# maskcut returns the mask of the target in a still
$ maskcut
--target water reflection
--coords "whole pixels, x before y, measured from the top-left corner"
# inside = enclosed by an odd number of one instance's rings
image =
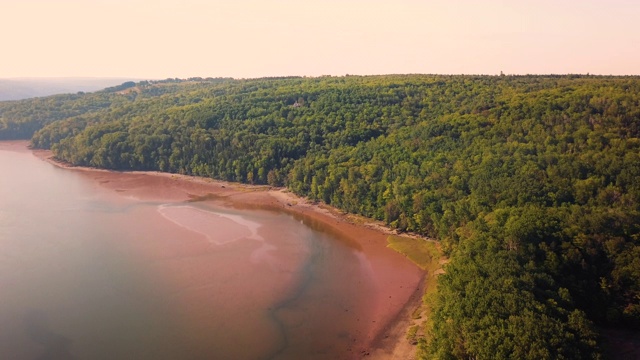
[[[70,352],[72,341],[64,336],[55,332],[50,329],[48,318],[45,313],[39,310],[31,310],[24,317],[24,321],[26,329],[26,334],[30,339],[44,348],[44,352],[39,356],[34,360],[71,360],[76,359]]]
[[[336,359],[351,358],[369,338],[373,322],[381,320],[374,311],[387,305],[376,301],[392,297],[378,295],[380,278],[396,281],[403,278],[396,261],[379,260],[372,266],[361,245],[323,221],[288,211],[258,204],[243,204],[207,195],[184,203],[184,197],[175,196],[177,183],[170,179],[128,174],[99,174],[134,188],[142,188],[147,195],[137,199],[101,186],[92,173],[59,170],[26,154],[0,152],[0,170],[10,169],[0,182],[0,359],[210,359]]]

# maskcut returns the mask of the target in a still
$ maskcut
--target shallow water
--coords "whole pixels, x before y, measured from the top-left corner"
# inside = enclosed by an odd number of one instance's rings
[[[316,226],[312,229],[290,215],[274,212],[226,208],[211,202],[188,203],[138,200],[105,188],[79,173],[54,167],[26,152],[0,150],[0,334],[0,354],[7,359],[310,359],[352,358],[369,333],[372,309],[376,307],[376,283],[372,280],[370,262],[358,249]]]

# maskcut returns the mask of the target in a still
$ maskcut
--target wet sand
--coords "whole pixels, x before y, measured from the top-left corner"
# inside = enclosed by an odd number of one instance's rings
[[[415,349],[405,338],[411,312],[420,302],[424,272],[403,256],[387,248],[386,239],[390,232],[377,224],[373,226],[356,225],[340,212],[327,206],[314,205],[282,189],[276,189],[265,186],[251,186],[180,175],[154,172],[119,172],[67,166],[53,160],[49,151],[35,150],[35,155],[58,166],[75,171],[90,179],[99,188],[116,193],[124,198],[132,198],[144,201],[190,201],[196,204],[242,209],[280,211],[291,215],[313,229],[331,234],[360,252],[362,262],[367,265],[374,288],[366,302],[359,305],[368,311],[346,309],[344,317],[355,316],[357,339],[350,339],[345,358],[413,358]],[[178,239],[181,231],[200,233],[202,238],[185,243],[156,243],[151,240],[138,242],[139,253],[163,263],[161,271],[166,271],[168,282],[194,291],[184,292],[175,300],[188,303],[182,309],[197,309],[194,305],[209,298],[206,287],[206,276],[212,271],[224,271],[224,266],[205,255],[211,243],[223,246],[228,239],[256,236],[248,225],[228,217],[219,220],[226,221],[231,233],[225,234],[224,242],[206,237],[207,230],[198,219],[198,211],[191,208],[171,207],[159,211],[156,218],[148,220],[158,224],[155,230],[161,233],[175,232]],[[272,259],[271,264],[263,258],[264,266],[281,266],[285,274],[299,264],[287,263],[286,259]],[[269,253],[257,241],[245,243],[258,258]],[[2,142],[0,147],[26,152],[27,142]],[[298,321],[304,314],[278,313],[273,313],[287,321]],[[264,294],[237,294],[236,301],[251,301],[252,297],[269,296]],[[201,334],[196,327],[191,334],[182,334],[198,345]],[[270,329],[265,318],[265,329],[255,329],[256,336],[268,336]],[[183,314],[196,322],[207,314]],[[286,292],[286,275],[282,283],[282,291]],[[226,321],[237,321],[243,316],[231,317]],[[244,349],[249,344],[238,344],[237,349]],[[273,349],[261,349],[262,353],[269,353]],[[174,226],[177,221],[183,228]],[[360,314],[368,317],[359,319]],[[202,332],[210,330],[202,327]]]

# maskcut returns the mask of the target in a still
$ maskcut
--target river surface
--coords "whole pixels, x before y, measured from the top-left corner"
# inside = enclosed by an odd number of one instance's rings
[[[59,168],[37,158],[29,151],[8,150],[0,148],[0,358],[7,359],[344,359],[357,357],[364,341],[371,336],[367,323],[376,322],[371,316],[376,306],[376,283],[372,278],[370,261],[357,247],[317,227],[311,229],[299,219],[281,212],[230,208],[212,202],[150,201],[106,188],[77,172]]]

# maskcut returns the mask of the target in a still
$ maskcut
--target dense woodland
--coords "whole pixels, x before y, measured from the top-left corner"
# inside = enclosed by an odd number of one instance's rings
[[[451,260],[440,280],[427,336],[419,345],[423,358],[527,359],[600,358],[599,330],[608,327],[640,329],[640,77],[548,76],[398,76],[277,78],[245,80],[199,79],[130,83],[96,93],[55,96],[0,104],[0,139],[30,138],[34,147],[51,149],[57,158],[73,164],[123,170],[156,170],[204,176],[233,181],[289,187],[294,193],[385,222],[395,228],[437,238]]]

